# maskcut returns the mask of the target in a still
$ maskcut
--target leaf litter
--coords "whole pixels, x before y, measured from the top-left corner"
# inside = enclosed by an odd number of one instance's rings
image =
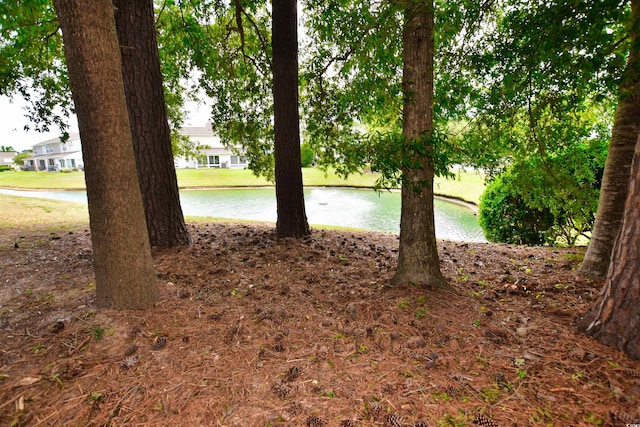
[[[416,285],[393,287],[388,284],[396,265],[397,235],[343,230],[316,230],[305,239],[277,239],[271,225],[222,223],[190,224],[193,245],[155,251],[154,258],[162,299],[153,309],[118,311],[95,308],[89,231],[51,233],[41,230],[4,230],[0,239],[1,278],[0,298],[0,425],[149,425],[290,426],[579,426],[622,425],[639,422],[640,363],[577,332],[573,324],[594,302],[603,283],[576,274],[584,249],[536,247],[439,241],[441,269],[459,295],[430,290]]]

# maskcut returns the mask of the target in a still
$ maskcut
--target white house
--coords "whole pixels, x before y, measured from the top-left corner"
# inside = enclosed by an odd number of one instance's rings
[[[14,151],[0,151],[0,166],[7,166],[13,169],[15,165],[14,166],[13,160],[14,158],[18,153]]]
[[[28,170],[43,171],[54,171],[80,169],[84,169],[79,132],[70,134],[67,142],[62,142],[59,137],[47,140],[36,144],[32,146],[33,152],[32,156],[27,158],[23,161],[24,169]]]
[[[219,137],[213,135],[210,124],[200,127],[185,127],[181,128],[181,134],[189,137],[196,146],[200,147],[198,159],[187,159],[180,157],[175,158],[176,168],[197,168],[201,167],[224,168],[247,168],[247,162],[244,157],[223,146]],[[78,169],[83,169],[84,165],[82,157],[81,142],[78,131],[69,135],[69,139],[64,143],[57,138],[47,140],[34,145],[32,156],[24,160],[24,169],[39,171],[54,171]]]
[[[181,127],[181,134],[189,137],[192,142],[199,148],[200,155],[198,159],[187,159],[176,157],[175,162],[177,168],[224,168],[243,169],[248,166],[246,158],[231,150],[223,146],[219,137],[213,134],[210,123],[208,123],[204,126],[200,127]]]

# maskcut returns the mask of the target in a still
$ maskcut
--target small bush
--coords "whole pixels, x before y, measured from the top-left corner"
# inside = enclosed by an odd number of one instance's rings
[[[486,188],[482,196],[479,207],[479,223],[483,230],[486,238],[490,241],[514,244],[521,244],[536,245],[548,243],[548,231],[554,226],[554,217],[549,209],[533,209],[528,206],[511,181],[508,172],[492,180]]]
[[[301,154],[301,166],[304,167],[310,167],[312,164],[314,160],[315,156],[315,154],[313,150],[309,145],[305,143],[300,146]]]
[[[579,238],[588,239],[594,224],[606,155],[606,143],[598,140],[562,147],[543,156],[539,153],[533,153],[528,157],[513,163],[488,185],[481,200],[480,213],[480,223],[487,238],[492,241],[519,244],[550,244],[574,246]]]

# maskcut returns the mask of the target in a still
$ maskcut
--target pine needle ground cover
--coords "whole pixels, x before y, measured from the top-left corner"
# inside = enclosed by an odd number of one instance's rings
[[[640,363],[575,332],[573,321],[593,304],[602,284],[582,278],[574,270],[583,255],[581,250],[440,241],[441,270],[460,295],[433,292],[416,286],[390,287],[387,283],[395,268],[397,245],[396,235],[333,230],[316,231],[305,240],[276,239],[271,225],[212,223],[191,225],[193,246],[155,252],[155,266],[163,298],[154,309],[142,311],[96,310],[89,233],[83,227],[67,231],[3,229],[0,235],[0,343],[0,425],[415,426],[577,426],[622,425],[639,421]]]

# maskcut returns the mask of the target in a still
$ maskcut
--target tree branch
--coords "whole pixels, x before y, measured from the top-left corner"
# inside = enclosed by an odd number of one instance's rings
[[[234,0],[235,10],[235,20],[238,32],[240,36],[241,44],[240,48],[242,52],[243,57],[246,57],[245,52],[245,36],[242,19],[242,15],[244,11],[241,4],[240,5],[240,0]]]

